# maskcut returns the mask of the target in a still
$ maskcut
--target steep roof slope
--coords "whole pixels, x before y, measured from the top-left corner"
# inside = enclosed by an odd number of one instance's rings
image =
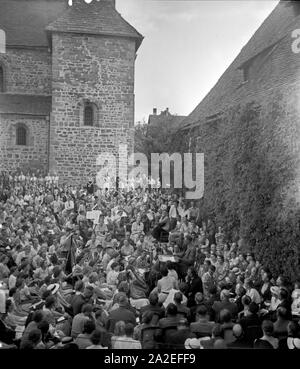
[[[7,44],[9,46],[47,47],[48,45],[47,35],[45,29],[47,25],[59,17],[68,7],[67,1],[57,0],[0,0],[0,28],[6,32]]]
[[[255,33],[249,41],[243,48],[233,62],[227,69],[216,84],[200,103],[182,123],[180,129],[185,129],[197,125],[202,121],[212,116],[212,118],[235,101],[246,96],[249,91],[250,87],[246,85],[242,86],[243,82],[241,69],[250,61],[254,59],[259,55],[266,51],[272,53],[273,49],[278,44],[282,42],[291,42],[291,32],[295,29],[300,27],[300,21],[299,8],[291,2],[285,1],[280,1],[279,3]]]
[[[133,27],[126,21],[121,16],[110,2],[106,1],[93,1],[92,3],[88,4],[84,2],[77,2],[65,12],[57,19],[47,26],[47,31],[94,34],[134,38],[136,41],[136,50],[139,47],[144,37]]]

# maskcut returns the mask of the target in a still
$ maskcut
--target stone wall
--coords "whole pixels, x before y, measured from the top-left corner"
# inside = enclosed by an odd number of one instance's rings
[[[90,36],[70,34],[53,34],[53,81],[52,100],[50,169],[57,172],[62,180],[86,181],[86,176],[97,171],[96,161],[99,154],[107,151],[117,153],[119,143],[128,143],[129,151],[133,151],[134,113],[134,78],[135,44],[133,40],[96,36]],[[97,112],[97,120],[94,127],[87,127],[83,125],[83,112],[84,104],[87,100],[95,105]]]
[[[48,146],[49,124],[44,117],[32,117],[9,114],[2,115],[0,115],[0,171],[5,170],[14,171],[19,168],[21,170],[25,171],[29,168],[41,168],[42,170],[46,170],[48,163]],[[28,145],[24,146],[20,146],[16,145],[16,128],[18,124],[25,125],[28,129]]]
[[[0,63],[4,66],[5,80],[5,92],[11,93],[26,94],[49,95],[51,94],[51,55],[46,48],[30,49],[18,48],[7,48],[6,54],[0,54]]]
[[[204,100],[209,106],[209,114],[204,103],[201,107],[203,114],[199,114],[199,122],[195,127],[177,134],[175,140],[183,152],[190,151],[204,153],[205,157],[204,188],[204,197],[200,203],[200,208],[204,219],[213,218],[218,226],[223,226],[230,238],[236,241],[241,238],[246,251],[254,251],[258,259],[276,275],[283,273],[291,278],[299,273],[300,257],[299,239],[300,229],[299,225],[300,211],[300,86],[300,55],[293,54],[288,43],[284,39],[272,53],[254,63],[250,75],[249,81],[236,90],[230,86],[230,80],[224,75],[224,88],[214,90],[212,94]],[[221,104],[215,104],[215,111],[211,110],[213,105],[209,101],[219,99]],[[208,115],[219,112],[222,103],[222,114],[207,119]],[[226,89],[228,94],[224,96]]]

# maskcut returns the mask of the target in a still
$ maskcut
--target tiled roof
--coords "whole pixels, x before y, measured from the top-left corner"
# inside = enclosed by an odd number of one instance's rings
[[[144,37],[133,27],[129,23],[125,21],[112,5],[107,1],[93,1],[92,3],[88,4],[84,2],[77,2],[75,3],[57,19],[47,26],[47,31],[94,34],[127,37],[134,38],[136,41],[136,50],[139,47]]]
[[[9,46],[26,46],[33,47],[48,46],[47,35],[45,30],[46,26],[61,15],[68,6],[67,1],[61,0],[0,0],[0,28],[6,32],[7,44]]]
[[[182,122],[186,116],[170,115],[172,114],[168,115],[161,114],[159,115],[149,115],[148,124],[149,125],[153,126],[164,125],[162,124],[167,125],[169,126],[171,130],[175,130],[179,128]]]
[[[7,94],[3,93],[5,94],[0,94],[0,113],[13,114],[35,115],[38,116],[46,116],[50,114],[51,110],[52,100],[51,96],[31,95],[11,94]]]
[[[246,45],[242,49],[238,56],[219,79],[216,84],[200,103],[182,123],[180,128],[184,129],[192,127],[206,121],[208,117],[222,111],[236,100],[240,98],[241,91],[239,89],[241,82],[238,71],[246,63],[262,52],[266,50],[271,46],[281,42],[290,42],[291,38],[291,32],[295,29],[300,27],[300,20],[299,9],[291,5],[292,2],[284,1],[280,1],[275,8],[255,33]]]

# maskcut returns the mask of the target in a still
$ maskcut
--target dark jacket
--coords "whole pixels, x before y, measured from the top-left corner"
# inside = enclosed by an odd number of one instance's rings
[[[126,323],[132,323],[135,327],[136,323],[136,319],[135,316],[133,312],[123,307],[119,307],[119,308],[111,312],[110,312],[107,323],[106,327],[107,331],[114,333],[115,324],[119,321],[123,321]]]
[[[154,315],[152,319],[152,324],[157,324],[158,321],[165,316],[165,312],[164,308],[158,305],[152,305],[150,304],[145,306],[140,309],[140,320],[142,323],[142,318],[143,314],[147,311],[150,311],[154,313]]]
[[[195,334],[191,332],[189,328],[185,328],[187,329],[178,330],[175,332],[170,334],[169,338],[168,343],[170,349],[178,349],[182,350],[185,349],[184,342],[189,338],[196,338],[196,336]]]
[[[188,299],[187,303],[187,307],[191,307],[196,305],[195,298],[196,293],[199,292],[203,292],[203,288],[202,281],[200,277],[194,277],[188,284],[187,293]]]

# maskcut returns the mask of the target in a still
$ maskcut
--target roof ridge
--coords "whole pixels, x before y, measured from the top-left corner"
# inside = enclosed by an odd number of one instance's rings
[[[295,13],[292,9],[286,6],[286,2],[280,1],[270,13],[256,30],[252,36],[234,59],[221,75],[216,82],[200,101],[200,102],[182,123],[181,127],[186,128],[197,125],[197,123],[200,119],[199,115],[210,115],[210,112],[215,101],[217,100],[223,85],[230,84],[234,84],[234,70],[238,69],[246,62],[257,56],[269,47],[281,42],[288,34],[291,28],[295,26],[299,20],[299,14]]]
[[[46,26],[46,31],[49,32],[76,33],[100,35],[108,35],[118,37],[128,37],[136,39],[136,50],[139,47],[144,37],[129,23],[125,20],[117,10],[108,2],[94,2],[89,4],[83,3],[77,3],[62,13],[62,15]]]

